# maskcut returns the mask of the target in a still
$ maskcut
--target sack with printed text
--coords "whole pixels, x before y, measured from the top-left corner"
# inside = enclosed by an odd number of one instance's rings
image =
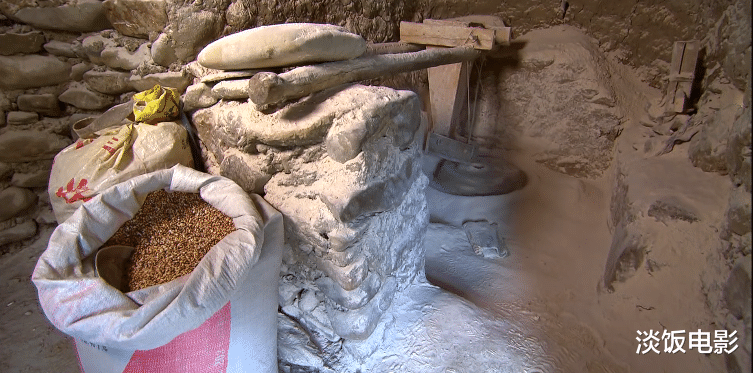
[[[38,291],[40,306],[53,326],[74,338],[82,373],[217,373],[238,372],[277,373],[277,331],[278,285],[284,239],[282,215],[260,196],[248,194],[232,180],[178,165],[171,168],[140,175],[106,189],[77,209],[52,232],[48,246],[39,259],[31,278]],[[132,291],[122,290],[113,285],[111,262],[98,260],[102,247],[123,225],[140,211],[148,194],[157,190],[198,194],[204,201],[232,219],[235,230],[211,247],[191,272],[167,282]]]

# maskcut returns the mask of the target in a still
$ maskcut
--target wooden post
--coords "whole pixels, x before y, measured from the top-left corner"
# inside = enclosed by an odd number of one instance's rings
[[[457,126],[459,113],[463,105],[467,103],[468,83],[467,85],[469,71],[467,62],[458,63],[438,66],[427,69],[430,95],[432,131],[438,134],[449,137],[454,137],[454,133]]]

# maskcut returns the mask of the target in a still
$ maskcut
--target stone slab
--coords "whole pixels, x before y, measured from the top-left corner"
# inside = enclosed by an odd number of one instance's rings
[[[163,87],[169,87],[177,89],[179,93],[183,93],[192,81],[192,77],[186,71],[181,71],[179,72],[169,72],[149,74],[142,77],[142,76],[135,75],[130,78],[130,83],[136,91],[142,91],[152,89],[157,83]]]
[[[362,340],[367,338],[375,329],[382,315],[389,307],[397,287],[396,282],[394,278],[388,278],[385,283],[377,294],[368,304],[361,308],[343,312],[327,303],[327,311],[334,330],[337,334],[344,338],[354,340]]]
[[[15,242],[21,241],[25,239],[33,237],[37,232],[37,225],[33,220],[29,220],[22,223],[18,224],[10,228],[0,231],[0,246],[10,243]]]
[[[328,260],[317,260],[318,268],[324,272],[336,283],[346,291],[352,291],[361,286],[369,274],[368,269],[369,262],[367,260],[365,256],[362,255],[352,263],[344,267],[341,267]]]
[[[26,125],[35,123],[39,120],[39,116],[36,112],[18,111],[12,111],[7,113],[7,125]]]
[[[98,110],[107,108],[114,103],[114,97],[89,90],[87,87],[79,84],[73,84],[57,97],[62,102],[69,104],[81,109],[90,110]]]
[[[178,58],[173,47],[173,40],[167,33],[161,33],[152,44],[151,53],[152,61],[156,64],[167,67],[176,62]]]
[[[207,136],[218,136],[231,147],[245,148],[252,144],[260,143],[275,146],[286,146],[307,145],[322,142],[336,119],[341,122],[350,120],[357,121],[374,116],[386,116],[403,124],[410,121],[402,120],[403,116],[411,117],[414,113],[410,111],[416,108],[413,93],[406,91],[397,91],[384,87],[369,87],[358,85],[344,86],[323,91],[286,106],[270,114],[266,114],[257,110],[252,103],[224,102],[207,109],[200,114],[194,114],[194,124],[207,127]],[[370,131],[364,129],[360,135],[345,135],[348,129],[341,130],[342,136],[335,136],[330,142],[331,146],[345,144],[349,138],[355,143],[339,153],[353,154]],[[401,135],[411,131],[411,126],[407,129],[394,130],[397,138],[408,137]],[[382,120],[374,124],[373,128],[382,128],[387,124]]]
[[[394,140],[394,145],[402,149],[410,144],[416,131],[421,123],[420,102],[417,95],[409,91],[393,91],[385,89],[373,88],[366,89],[362,86],[353,86],[351,89],[355,98],[354,103],[360,107],[360,112],[355,112],[351,115],[338,117],[334,121],[324,142],[328,155],[339,162],[343,163],[358,156],[365,141],[380,132],[385,133],[389,131]]]
[[[251,70],[223,71],[214,72],[201,77],[201,83],[207,83],[218,82],[224,80],[248,78],[263,70],[257,69],[253,69]]]
[[[209,107],[217,103],[218,99],[212,95],[212,87],[204,83],[198,83],[187,87],[182,99],[183,99],[183,110],[188,112],[198,109]]]
[[[77,56],[73,49],[73,46],[69,43],[64,42],[56,40],[52,40],[43,45],[44,50],[51,54],[66,57],[73,58],[77,57]]]
[[[203,10],[197,10],[191,7],[182,7],[177,10],[174,16],[171,15],[171,24],[181,26],[172,28],[168,34],[170,38],[170,46],[174,51],[176,58],[182,62],[186,62],[193,61],[201,50],[219,36],[222,31],[224,23],[224,18],[219,13]]]
[[[248,89],[249,79],[234,79],[232,80],[224,80],[217,83],[212,87],[211,91],[213,96],[218,99],[235,100],[248,100]]]
[[[151,53],[149,43],[142,43],[133,53],[124,47],[107,47],[101,51],[100,57],[105,65],[113,69],[118,69],[128,71],[134,70],[140,65],[149,62],[151,59]]]
[[[357,57],[366,51],[366,43],[364,39],[342,27],[332,25],[293,23],[258,27],[227,36],[210,44],[199,53],[198,62],[204,66],[216,69],[233,70],[261,68],[329,61],[345,60]],[[256,48],[247,48],[253,44]]]
[[[89,71],[93,68],[92,64],[88,62],[83,62],[73,65],[71,68],[70,80],[79,82],[83,80],[84,74]]]
[[[100,65],[104,65],[104,60],[101,55],[104,50],[107,49],[117,48],[117,43],[112,39],[99,34],[94,34],[86,37],[81,41],[80,50],[83,54],[82,58],[85,57],[92,63]]]
[[[348,309],[357,309],[362,307],[374,297],[382,286],[382,282],[379,275],[374,273],[370,273],[362,284],[362,285],[355,289],[350,291],[344,289],[331,279],[327,277],[322,277],[316,280],[317,287],[324,292],[327,297],[339,305]]]
[[[41,169],[36,171],[26,172],[17,172],[13,174],[11,181],[11,185],[23,188],[32,188],[47,187],[51,170],[49,169]]]
[[[272,176],[273,171],[270,169],[268,159],[260,157],[253,157],[247,154],[241,152],[236,149],[228,149],[224,155],[220,166],[221,174],[233,180],[246,191],[252,193],[263,194],[265,185]]]

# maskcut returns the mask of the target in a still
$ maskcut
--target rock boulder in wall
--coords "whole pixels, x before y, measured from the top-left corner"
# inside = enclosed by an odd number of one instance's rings
[[[116,30],[123,35],[152,40],[164,29],[167,23],[167,8],[165,0],[104,0],[104,5],[107,18]]]
[[[192,80],[192,76],[185,71],[168,71],[168,72],[148,74],[143,76],[132,75],[128,82],[136,91],[142,91],[150,89],[157,84],[163,87],[175,88],[180,93],[184,92]]]
[[[12,17],[24,23],[43,29],[57,30],[75,32],[87,32],[103,30],[111,27],[105,15],[104,7],[102,2],[97,0],[81,0],[76,3],[71,5],[65,5],[54,7],[29,7],[18,10]]]
[[[68,81],[71,70],[71,66],[67,63],[61,61],[55,57],[36,55],[20,55],[16,56],[0,56],[0,88],[5,89],[22,89],[47,86],[63,83]]]
[[[38,199],[37,195],[28,189],[16,187],[10,187],[0,191],[0,203],[2,203],[3,211],[0,215],[0,221],[4,221],[17,215],[32,206]]]
[[[114,95],[120,94],[134,90],[129,80],[131,76],[131,73],[116,71],[100,71],[91,70],[84,72],[82,78],[88,88],[94,91],[105,94]]]
[[[34,32],[20,33],[4,33],[0,34],[0,55],[27,54],[35,53],[40,51],[45,41],[45,37],[41,32],[35,31]]]
[[[47,116],[57,117],[62,115],[62,110],[60,102],[54,94],[46,93],[41,94],[26,94],[18,96],[17,101],[18,108],[24,111],[35,112]]]
[[[193,118],[203,142],[209,144],[221,142],[235,148],[248,149],[257,144],[283,147],[309,145],[325,141],[331,155],[343,161],[358,154],[364,138],[384,129],[388,120],[397,121],[398,126],[390,132],[399,143],[408,143],[420,123],[417,96],[411,92],[394,90],[382,87],[351,86],[328,89],[310,96],[270,114],[259,112],[252,103],[224,102],[207,109],[197,111]],[[351,128],[346,122],[350,121],[361,125]],[[330,136],[328,131],[333,125],[335,129]]]
[[[90,110],[99,110],[107,108],[114,103],[114,99],[112,96],[106,95],[90,90],[85,86],[79,83],[73,83],[62,93],[57,97],[60,101],[74,106],[81,109]]]
[[[216,13],[202,10],[197,12],[189,7],[185,7],[179,9],[176,13],[175,17],[171,17],[169,21],[168,34],[171,46],[177,59],[183,62],[188,62],[194,60],[199,52],[208,44],[217,39],[222,30],[223,17]]]
[[[0,136],[0,162],[14,163],[53,159],[56,154],[72,142],[69,138],[43,131],[29,130],[6,130]]]

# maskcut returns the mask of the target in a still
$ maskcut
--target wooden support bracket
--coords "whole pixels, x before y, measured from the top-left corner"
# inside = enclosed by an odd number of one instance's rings
[[[665,114],[685,113],[687,109],[688,100],[691,94],[700,47],[700,41],[679,41],[674,43],[672,60],[670,68],[669,82],[665,98]]]

